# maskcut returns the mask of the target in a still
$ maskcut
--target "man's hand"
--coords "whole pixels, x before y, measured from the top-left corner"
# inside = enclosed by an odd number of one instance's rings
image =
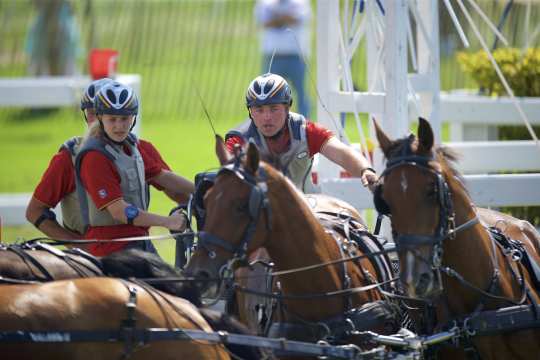
[[[373,169],[369,168],[365,168],[362,174],[361,179],[363,186],[367,186],[371,192],[373,192],[375,188],[376,184],[378,180],[378,177]]]

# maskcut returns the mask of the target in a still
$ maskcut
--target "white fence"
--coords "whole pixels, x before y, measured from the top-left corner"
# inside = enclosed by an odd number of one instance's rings
[[[420,115],[429,118],[438,138],[441,122],[450,122],[452,142],[447,145],[462,153],[462,158],[458,166],[465,175],[467,186],[475,203],[480,206],[519,206],[540,205],[540,149],[531,141],[489,141],[490,126],[506,124],[513,125],[524,125],[510,99],[485,97],[458,91],[450,93],[439,93],[438,14],[437,7],[440,2],[425,0],[414,1],[396,0],[385,4],[386,14],[381,15],[373,4],[366,12],[357,29],[343,29],[339,18],[347,18],[347,14],[341,14],[339,2],[318,1],[318,32],[325,35],[317,37],[318,85],[321,101],[318,107],[318,120],[338,133],[342,131],[335,120],[340,112],[349,113],[359,112],[370,113],[382,121],[383,128],[393,137],[405,136],[410,120]],[[323,192],[351,202],[359,209],[373,208],[372,195],[355,179],[338,179],[339,168],[321,157],[318,163],[318,178]],[[369,92],[343,91],[351,81],[350,59],[359,41],[347,45],[343,33],[353,34],[355,39],[363,30],[365,34],[367,43],[368,82]],[[540,98],[518,98],[517,101],[532,124],[540,125]],[[417,71],[409,74],[407,70],[408,49],[418,60]],[[415,23],[418,35],[414,45],[409,35],[411,24],[401,20],[415,17]],[[514,174],[502,175],[492,174],[502,171],[533,171],[537,174]],[[376,166],[382,169],[381,154],[376,154]]]

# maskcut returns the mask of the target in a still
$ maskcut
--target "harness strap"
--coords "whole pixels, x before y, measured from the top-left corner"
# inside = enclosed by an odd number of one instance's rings
[[[122,355],[121,359],[128,359],[134,351],[137,346],[146,342],[137,340],[135,334],[136,320],[137,292],[137,288],[133,285],[122,281],[126,287],[129,293],[129,298],[126,304],[127,315],[125,319],[121,322],[120,335],[121,339],[124,343],[124,351]]]
[[[225,332],[206,332],[201,330],[151,328],[147,329],[134,329],[131,335],[135,343],[146,343],[158,341],[172,341],[176,340],[199,341],[206,341],[216,344],[234,344],[246,346],[253,346],[286,351],[298,354],[353,360],[360,359],[375,359],[388,356],[388,350],[384,348],[378,348],[376,352],[372,350],[366,353],[366,357],[362,356],[363,352],[356,346],[352,345],[336,346],[295,341],[284,339],[272,339],[249,335],[230,334]],[[0,343],[63,343],[86,342],[107,342],[124,341],[124,336],[117,330],[99,330],[93,331],[76,330],[72,331],[0,331]]]
[[[8,251],[11,251],[18,255],[28,266],[32,274],[40,281],[54,281],[54,278],[50,272],[35,258],[18,246],[14,245],[7,248]],[[35,266],[42,274],[45,278],[40,277],[35,274],[32,270],[31,266],[28,262]]]
[[[497,335],[502,333],[535,328],[540,328],[540,319],[537,314],[540,312],[540,304],[533,304],[531,305],[523,305],[501,308],[500,309],[484,311],[474,316],[460,319],[467,336],[486,336]]]

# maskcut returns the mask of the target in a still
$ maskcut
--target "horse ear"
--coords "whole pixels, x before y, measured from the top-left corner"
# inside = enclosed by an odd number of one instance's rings
[[[259,152],[255,144],[251,142],[250,142],[248,146],[247,153],[245,169],[250,173],[253,175],[255,174],[259,167],[259,162],[260,158],[259,156]]]
[[[392,141],[384,131],[383,131],[378,122],[375,118],[373,118],[373,122],[375,129],[376,136],[380,147],[386,157],[388,154],[388,152],[392,143]]]
[[[220,135],[216,134],[215,137],[216,142],[215,144],[215,148],[216,154],[220,163],[220,165],[224,165],[228,163],[232,160],[232,156],[228,151],[226,147],[225,143],[223,139]]]
[[[425,118],[419,117],[418,138],[419,144],[418,151],[423,153],[430,152],[434,144],[434,136],[433,131],[429,123]]]

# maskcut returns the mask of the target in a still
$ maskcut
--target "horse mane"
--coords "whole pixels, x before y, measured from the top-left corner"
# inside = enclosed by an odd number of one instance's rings
[[[457,168],[457,163],[461,157],[457,152],[446,146],[436,146],[434,150],[436,157],[439,161],[443,171],[447,176],[448,181],[455,183],[469,196],[470,195],[465,185],[464,177]],[[418,154],[418,141],[417,137],[413,135],[413,140],[411,141],[408,136],[395,140],[391,143],[387,151],[386,158],[390,160],[395,157],[399,156],[404,152],[409,154],[412,153],[420,155],[424,154]]]
[[[164,261],[156,254],[136,249],[128,249],[123,251],[115,252],[100,259],[103,269],[104,274],[108,276],[126,279],[133,278],[157,279],[161,278],[174,277],[176,278],[183,277],[182,273]],[[202,305],[200,299],[200,294],[197,287],[192,282],[173,281],[169,282],[158,282],[149,284],[155,288],[169,294],[186,299],[198,307]]]

